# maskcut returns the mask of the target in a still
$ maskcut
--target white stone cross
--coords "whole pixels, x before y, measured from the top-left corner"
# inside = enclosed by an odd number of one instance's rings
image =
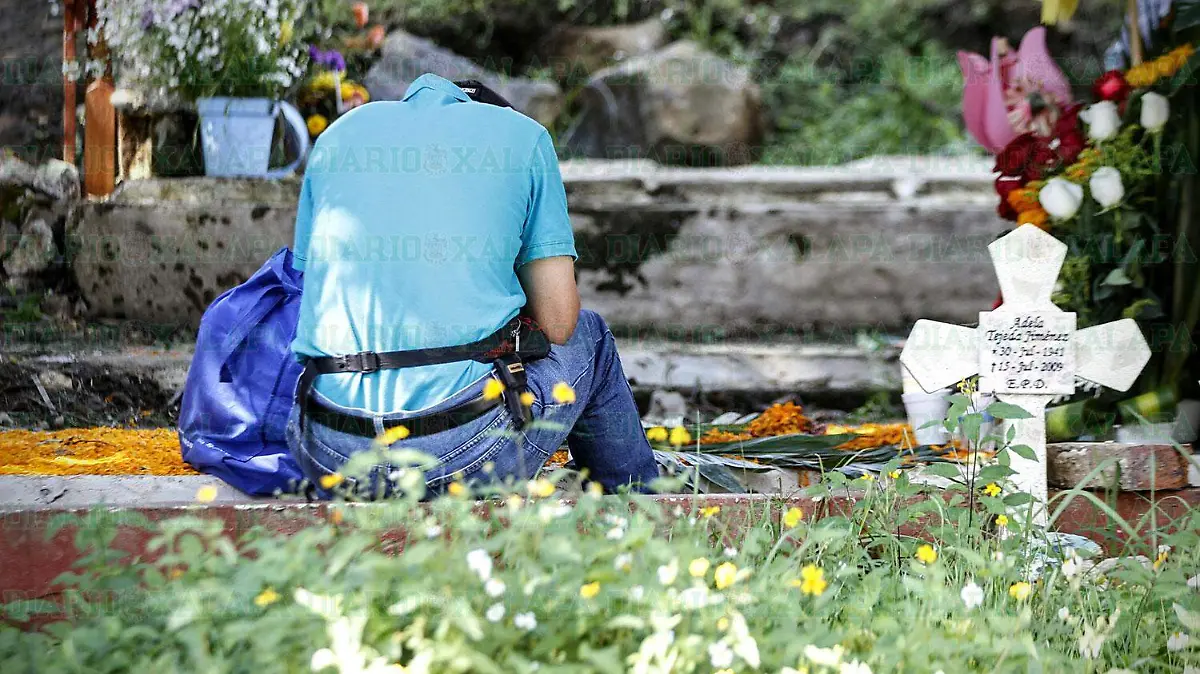
[[[995,392],[997,399],[1024,408],[1033,418],[1005,421],[1015,427],[1014,443],[1032,447],[1036,462],[1012,455],[1013,481],[1018,488],[1031,494],[1042,507],[1035,506],[1035,523],[1045,524],[1047,495],[1045,409],[1053,398],[1074,393],[1076,377],[1122,391],[1131,387],[1150,357],[1150,350],[1134,319],[1125,319],[1076,331],[1076,314],[1059,310],[1050,300],[1068,246],[1033,225],[1023,225],[988,246],[1004,300],[996,310],[980,312],[979,328],[970,328],[926,320],[917,321],[900,356],[901,363],[926,392],[936,391],[979,373],[981,392]]]

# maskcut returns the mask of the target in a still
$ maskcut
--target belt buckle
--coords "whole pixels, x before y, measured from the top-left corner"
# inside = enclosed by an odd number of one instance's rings
[[[361,368],[360,372],[367,374],[375,372],[380,369],[380,362],[378,354],[374,352],[362,352],[357,354]]]

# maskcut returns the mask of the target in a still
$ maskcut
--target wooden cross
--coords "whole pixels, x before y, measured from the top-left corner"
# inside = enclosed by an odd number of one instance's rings
[[[1053,398],[1074,393],[1076,377],[1122,391],[1130,389],[1151,355],[1149,348],[1134,319],[1125,319],[1076,331],[1076,314],[1060,310],[1050,300],[1068,246],[1033,225],[1023,225],[988,246],[1004,301],[995,311],[981,311],[978,329],[925,320],[917,321],[900,356],[901,363],[926,392],[939,390],[979,373],[981,391],[995,393],[998,400],[1019,406],[1032,415],[1029,419],[1005,421],[1016,429],[1012,443],[1032,447],[1035,461],[1012,455],[1013,483],[1036,499],[1034,522],[1045,525],[1047,496],[1045,408]]]

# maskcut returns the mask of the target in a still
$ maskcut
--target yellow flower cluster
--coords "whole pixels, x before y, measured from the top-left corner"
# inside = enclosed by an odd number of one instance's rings
[[[1087,182],[1094,171],[1102,165],[1103,155],[1099,148],[1091,147],[1082,151],[1078,157],[1076,162],[1067,167],[1065,172],[1065,176],[1068,180],[1080,184]]]
[[[1161,79],[1173,76],[1177,72],[1184,66],[1195,51],[1194,47],[1189,44],[1185,44],[1154,60],[1140,64],[1129,69],[1124,76],[1126,80],[1133,88],[1145,88],[1151,86]]]

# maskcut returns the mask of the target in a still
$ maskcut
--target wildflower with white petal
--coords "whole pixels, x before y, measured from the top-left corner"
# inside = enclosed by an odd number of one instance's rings
[[[488,621],[495,623],[500,621],[505,616],[505,608],[501,603],[496,603],[487,609],[485,616]]]
[[[726,547],[724,550],[724,555],[731,558],[737,556],[738,552],[736,548],[730,547]]]
[[[712,666],[717,669],[729,667],[733,663],[734,654],[727,644],[721,641],[708,645],[709,660]]]
[[[499,579],[495,578],[490,578],[485,585],[485,593],[494,598],[504,594],[506,587],[505,583]]]
[[[1064,622],[1069,622],[1071,618],[1071,614],[1068,607],[1065,606],[1060,608],[1057,614],[1060,620]]]
[[[629,571],[632,565],[632,555],[628,553],[621,553],[614,560],[614,568],[619,571]]]
[[[683,608],[693,610],[697,610],[712,604],[719,604],[724,600],[723,596],[711,594],[707,587],[702,585],[697,585],[680,592],[678,598]]]
[[[982,604],[984,597],[984,592],[981,587],[977,585],[973,580],[961,589],[960,596],[965,605],[968,610],[975,608]]]
[[[625,529],[620,526],[616,526],[609,530],[606,536],[607,540],[618,540],[622,538],[625,534]]]
[[[485,549],[476,549],[469,552],[466,559],[469,568],[478,575],[482,582],[489,579],[491,575],[493,564],[490,554]]]
[[[1187,648],[1190,641],[1190,637],[1189,634],[1182,632],[1175,632],[1168,637],[1167,642],[1167,649],[1171,652],[1178,652]]]
[[[657,570],[658,581],[665,586],[673,584],[678,574],[678,561],[673,559],[668,565],[659,566]]]
[[[517,613],[513,619],[514,626],[525,631],[531,631],[537,627],[537,623],[536,616],[531,612]]]
[[[1078,574],[1080,566],[1079,559],[1076,555],[1070,555],[1062,564],[1061,568],[1064,576],[1069,579],[1072,578]]]
[[[872,674],[872,670],[868,665],[857,660],[854,660],[848,663],[842,663],[839,669],[839,674]]]
[[[837,667],[842,661],[844,650],[840,644],[835,645],[831,648],[822,648],[810,644],[804,648],[804,655],[812,664],[828,667]]]
[[[439,536],[442,534],[443,530],[441,526],[436,524],[434,524],[427,527],[425,533],[426,537],[431,539]]]
[[[761,665],[760,656],[756,641],[750,633],[746,621],[740,612],[734,612],[731,617],[729,629],[729,635],[734,653],[753,668],[757,668]]]
[[[1097,630],[1092,625],[1087,625],[1078,640],[1078,647],[1081,655],[1087,659],[1097,659],[1107,638],[1107,634],[1102,630]]]
[[[1196,589],[1200,589],[1200,575],[1196,575],[1188,579],[1186,583],[1189,588]]]
[[[630,588],[629,592],[629,596],[631,600],[636,601],[641,601],[644,596],[644,589],[642,585],[637,585]]]

